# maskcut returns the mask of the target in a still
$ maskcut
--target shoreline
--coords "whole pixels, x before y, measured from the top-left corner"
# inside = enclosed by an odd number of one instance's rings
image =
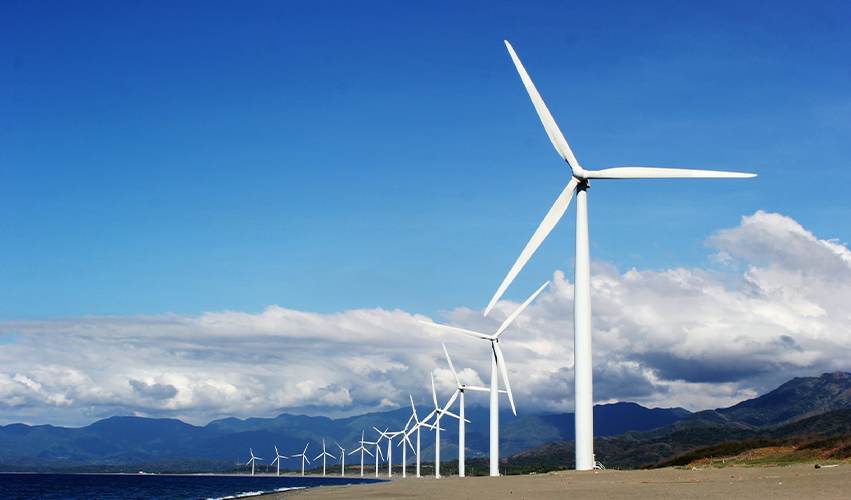
[[[396,479],[379,483],[356,485],[326,486],[263,494],[252,498],[263,500],[277,500],[298,496],[307,500],[350,500],[439,498],[450,500],[466,500],[473,498],[516,500],[554,500],[569,497],[623,500],[639,498],[716,499],[720,497],[756,500],[777,500],[781,498],[805,498],[809,500],[830,500],[847,498],[851,485],[851,464],[844,463],[834,467],[815,468],[813,463],[796,465],[763,467],[726,467],[714,469],[667,469],[620,471],[616,470],[594,471],[557,471],[544,474],[492,477],[448,477],[437,480],[432,477]]]

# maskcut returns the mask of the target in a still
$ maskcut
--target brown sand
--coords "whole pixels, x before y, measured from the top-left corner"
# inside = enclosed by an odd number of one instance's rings
[[[807,500],[838,499],[851,500],[851,463],[835,467],[815,469],[813,464],[782,467],[746,468],[731,467],[701,470],[666,469],[645,471],[565,471],[536,475],[492,477],[397,479],[383,483],[361,485],[322,487],[263,496],[262,500],[275,500],[293,496],[300,500],[416,499],[467,500],[471,499],[544,500],[569,498],[603,500],[610,499],[709,499],[716,500],[737,499],[760,500],[803,499]]]

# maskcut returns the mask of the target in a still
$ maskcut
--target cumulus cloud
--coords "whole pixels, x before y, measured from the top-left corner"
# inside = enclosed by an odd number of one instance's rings
[[[369,309],[322,315],[272,306],[257,314],[227,311],[191,316],[84,317],[0,322],[0,331],[9,333],[0,347],[0,408],[3,420],[83,426],[95,419],[117,414],[177,417],[197,424],[225,416],[273,416],[284,411],[341,416],[404,406],[410,393],[420,403],[431,401],[431,373],[438,391],[447,398],[456,385],[439,343],[444,340],[463,384],[488,386],[490,379],[490,343],[438,331],[418,323],[426,317],[397,310]],[[789,217],[757,211],[737,227],[720,230],[706,240],[712,254],[705,268],[619,271],[603,262],[593,263],[592,277],[595,401],[633,401],[650,406],[683,406],[693,410],[729,405],[772,388],[794,376],[811,376],[834,370],[848,371],[851,357],[851,251],[838,241],[820,240]],[[552,283],[500,339],[520,412],[573,410],[572,283],[558,270]],[[491,334],[518,305],[503,300],[486,319],[479,310],[461,308],[445,313],[450,323]],[[473,393],[468,404],[486,404],[487,396]]]

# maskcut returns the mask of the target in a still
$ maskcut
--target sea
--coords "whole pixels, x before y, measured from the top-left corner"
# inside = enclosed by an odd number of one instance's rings
[[[373,483],[381,480],[356,477],[278,476],[121,474],[47,474],[25,473],[0,473],[0,499],[7,500],[230,500],[266,493],[321,486]]]

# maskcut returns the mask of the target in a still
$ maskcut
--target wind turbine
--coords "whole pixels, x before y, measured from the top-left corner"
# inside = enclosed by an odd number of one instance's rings
[[[488,388],[472,386],[462,384],[453,366],[445,344],[441,343],[443,347],[450,369],[456,381],[457,385],[456,391],[452,398],[459,395],[459,404],[460,408],[459,413],[459,477],[465,477],[465,391],[468,390],[474,391],[489,392]],[[451,406],[451,403],[446,406]]]
[[[255,461],[262,460],[262,458],[257,457],[253,455],[253,451],[250,447],[250,453],[251,457],[249,461],[246,465],[251,465],[252,467],[252,476],[254,475],[255,471]]]
[[[756,175],[747,173],[648,167],[618,167],[594,171],[583,169],[578,163],[565,139],[511,45],[505,40],[506,46],[547,133],[554,147],[571,168],[572,177],[526,246],[491,300],[484,312],[486,316],[518,273],[565,212],[575,191],[576,195],[576,235],[574,297],[574,334],[576,470],[588,470],[594,468],[593,433],[592,362],[590,262],[587,204],[587,190],[591,179],[707,178],[748,178]]]
[[[347,451],[343,448],[335,441],[335,443],[341,451],[341,476],[345,476],[345,451]]]
[[[405,478],[406,477],[406,473],[407,457],[406,452],[407,448],[404,446],[407,441],[412,450],[412,452],[416,453],[410,440],[409,437],[408,429],[411,423],[414,419],[413,413],[407,422],[404,428],[400,433],[402,438],[398,446],[402,447],[403,454],[402,467],[402,477]]]
[[[359,451],[361,452],[361,463],[360,474],[362,478],[364,475],[363,471],[364,463],[364,451],[371,456],[373,456],[373,454],[367,450],[363,445],[367,443],[364,440],[364,433],[362,430],[362,438],[360,441],[360,445],[361,446],[349,453],[349,455],[353,454]]]
[[[387,432],[387,429],[383,432],[378,429],[373,427],[380,435],[379,442],[381,438],[386,438],[388,442],[388,453],[387,457],[388,467],[388,477],[392,477],[392,439],[404,431],[396,432]]]
[[[333,459],[337,459],[335,457],[326,451],[325,443],[324,439],[322,440],[323,446],[323,451],[320,455],[315,458],[315,461],[319,459],[321,457],[323,460],[323,478],[326,474],[326,457],[329,457]]]
[[[375,445],[376,449],[375,457],[376,461],[375,470],[375,476],[378,477],[379,467],[379,455],[383,461],[384,458],[382,452],[381,453],[379,442],[380,444],[381,435],[378,440],[374,442],[367,442],[362,440],[361,443],[363,445]]]
[[[309,444],[310,443],[306,444],[305,448],[302,454],[297,455],[293,455],[292,458],[301,457],[302,457],[302,476],[304,476],[305,467],[305,463],[306,461],[309,465],[310,463],[306,456],[306,451],[309,445]]]
[[[440,431],[444,429],[440,429],[440,420],[444,414],[448,415],[460,420],[459,416],[447,410],[447,408],[451,406],[457,396],[457,392],[452,396],[447,404],[442,409],[440,406],[437,399],[433,373],[432,376],[432,380],[433,398],[435,406],[435,410],[424,419],[424,422],[428,420],[433,414],[435,417],[435,423],[433,429],[436,433],[435,458],[435,477],[440,479]]]
[[[420,460],[421,454],[421,449],[420,428],[424,427],[432,429],[436,427],[426,423],[426,420],[434,414],[432,413],[422,421],[419,420],[416,411],[414,403],[411,394],[410,396],[413,413],[413,418],[415,423],[414,427],[405,435],[408,437],[415,431],[417,432],[417,444],[415,453],[417,458],[416,463],[416,477],[418,478],[422,477],[420,473],[421,464]]]
[[[272,463],[274,466],[277,462],[277,476],[281,475],[280,474],[280,460],[281,458],[286,459],[288,459],[288,457],[280,455],[276,446],[275,445],[276,458]]]
[[[490,341],[492,353],[491,360],[490,407],[490,476],[499,476],[498,466],[499,462],[499,430],[498,395],[500,391],[498,381],[498,371],[501,373],[512,409],[516,416],[516,410],[508,378],[504,357],[499,346],[499,337],[534,299],[540,294],[549,283],[549,280],[541,287],[510,315],[505,320],[493,335],[489,335],[460,328],[421,321],[425,324],[433,327],[460,334]]]

